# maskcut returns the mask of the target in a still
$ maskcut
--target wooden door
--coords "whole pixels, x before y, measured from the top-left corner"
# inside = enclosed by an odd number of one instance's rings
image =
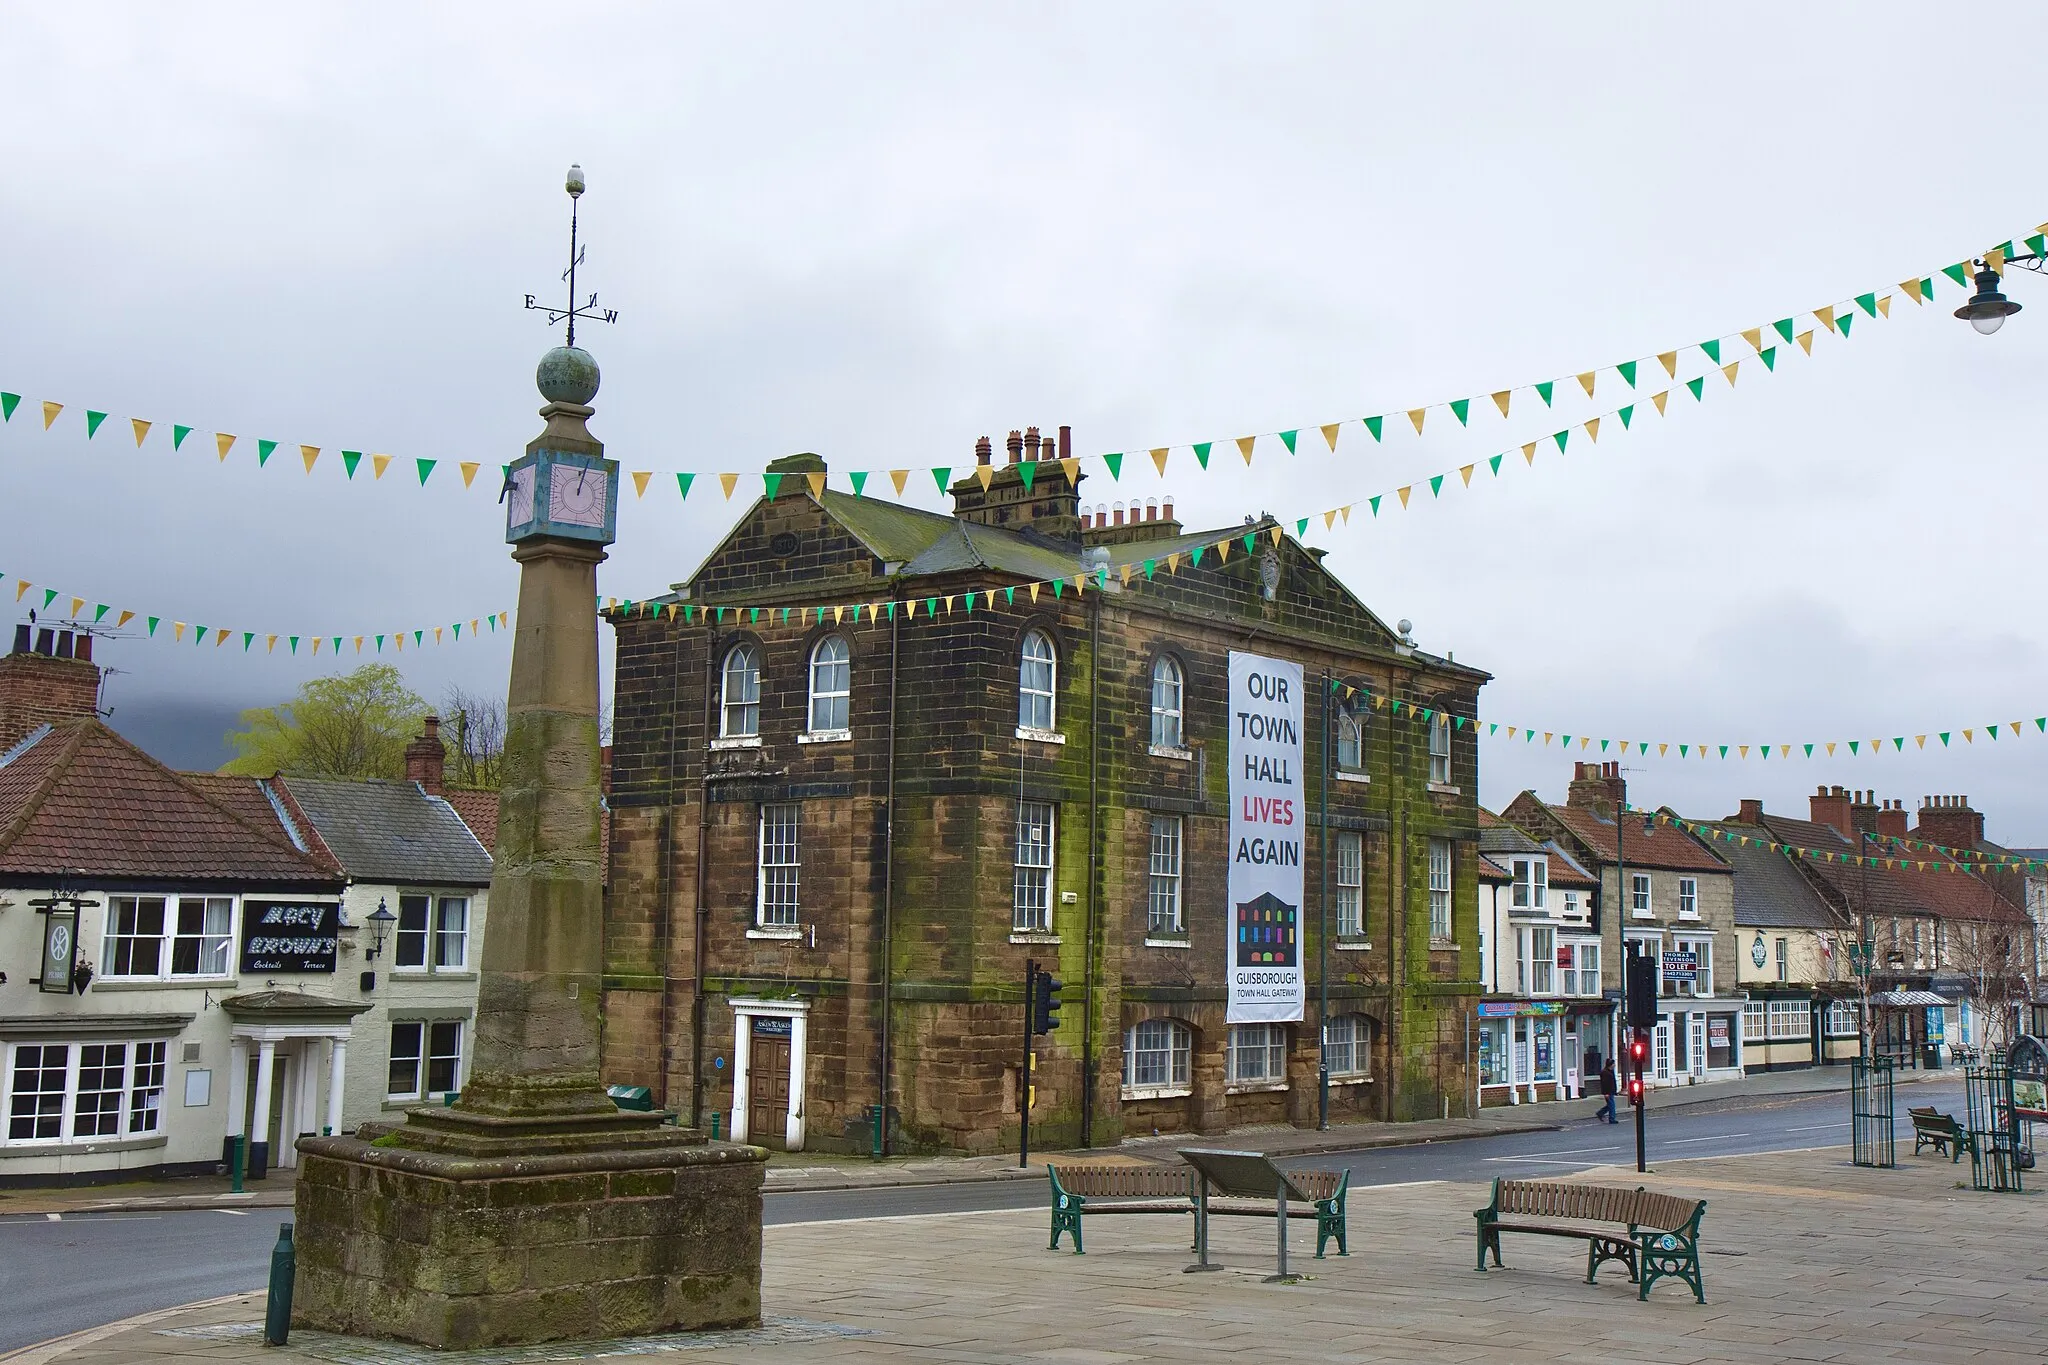
[[[752,1039],[749,1066],[749,1143],[777,1149],[785,1147],[787,1117],[790,1091],[791,1039],[786,1036],[775,1036],[756,1033]]]

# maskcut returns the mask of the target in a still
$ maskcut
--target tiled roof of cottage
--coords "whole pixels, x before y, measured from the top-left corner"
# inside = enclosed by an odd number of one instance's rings
[[[1732,865],[1735,875],[1733,890],[1735,922],[1740,927],[1834,929],[1844,927],[1844,921],[1790,857],[1764,846],[1727,842],[1719,844],[1716,851]],[[1771,841],[1773,836],[1762,826],[1721,820],[1710,825],[1736,835]]]
[[[1621,831],[1621,855],[1630,866],[1663,870],[1729,872],[1729,866],[1712,851],[1673,826],[1656,824],[1646,834],[1640,816],[1630,815],[1623,819]],[[1546,810],[1587,847],[1592,857],[1601,864],[1612,863],[1616,847],[1616,822],[1585,807],[1545,803]]]
[[[1805,866],[1832,888],[1838,898],[1852,913],[2026,922],[2025,911],[2001,894],[1991,880],[1973,873],[1951,870],[1956,864],[1938,857],[1914,855],[1913,862],[1927,862],[1929,870],[1877,867],[1804,859]],[[1893,858],[1897,851],[1877,840],[1850,840],[1825,823],[1764,814],[1760,823],[1774,840],[1795,847],[1852,856]]]
[[[292,885],[333,885],[338,874],[311,853],[295,848],[273,814],[264,819],[247,800],[221,798],[163,765],[92,717],[61,722],[11,748],[0,770],[0,873],[34,876],[77,875],[177,883]]]
[[[486,851],[495,851],[498,820],[499,794],[496,790],[462,789],[458,790],[444,790],[441,795],[454,809]]]
[[[487,886],[491,880],[492,862],[484,846],[448,801],[428,794],[415,782],[386,780],[334,781],[288,776],[278,778],[345,870],[356,880],[388,882],[423,882],[467,886]]]

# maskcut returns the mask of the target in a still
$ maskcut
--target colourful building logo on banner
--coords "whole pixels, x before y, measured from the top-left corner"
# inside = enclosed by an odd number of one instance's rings
[[[1299,907],[1285,903],[1270,893],[1264,893],[1254,901],[1236,906],[1236,961],[1239,966],[1276,965],[1292,967],[1298,964]]]

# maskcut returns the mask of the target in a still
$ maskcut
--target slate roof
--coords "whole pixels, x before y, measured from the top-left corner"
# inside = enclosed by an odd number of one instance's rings
[[[1671,825],[1657,824],[1646,835],[1639,815],[1622,820],[1621,854],[1629,866],[1662,870],[1728,872],[1730,867],[1712,851]],[[1615,822],[1585,807],[1544,803],[1547,812],[1589,848],[1592,857],[1601,864],[1612,862],[1616,846]]]
[[[1791,858],[1768,848],[1731,842],[1719,844],[1716,849],[1736,872],[1733,886],[1735,921],[1738,927],[1834,929],[1845,928],[1845,922]],[[1774,838],[1765,827],[1732,821],[1702,822],[1733,834],[1768,840]]]
[[[2026,921],[2025,912],[2001,894],[1989,880],[1973,873],[1875,868],[1804,859],[1804,865],[1832,889],[1840,902],[1854,912],[1876,915],[1927,916],[1948,919]],[[1765,814],[1761,817],[1763,828],[1778,842],[1802,848],[1853,855],[1893,857],[1894,850],[1875,841],[1851,841],[1824,823]],[[1915,856],[1913,860],[1953,867],[1942,858]]]
[[[345,871],[357,881],[429,883],[466,886],[488,886],[493,865],[489,853],[448,801],[429,795],[415,782],[383,780],[333,781],[288,776],[274,779],[286,789]]]
[[[0,771],[0,873],[39,877],[73,873],[96,879],[130,879],[168,884],[338,886],[339,873],[315,855],[294,846],[273,814],[259,815],[249,801],[223,798],[165,767],[93,717],[61,722],[13,747]]]

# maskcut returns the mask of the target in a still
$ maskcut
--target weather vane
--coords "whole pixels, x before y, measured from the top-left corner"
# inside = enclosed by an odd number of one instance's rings
[[[567,307],[559,309],[538,302],[532,293],[525,296],[525,309],[546,312],[549,326],[566,319],[568,324],[566,345],[575,347],[575,324],[577,319],[616,323],[617,310],[598,307],[598,295],[593,291],[581,305],[577,303],[576,271],[587,253],[587,247],[579,247],[577,237],[578,229],[576,204],[586,187],[580,165],[572,164],[567,174],[565,187],[572,200],[570,261],[561,278],[567,284]]]

